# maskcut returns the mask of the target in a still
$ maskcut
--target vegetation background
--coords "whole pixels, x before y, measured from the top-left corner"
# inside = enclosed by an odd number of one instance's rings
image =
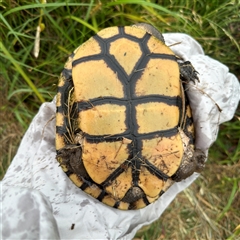
[[[43,102],[50,101],[56,93],[58,78],[68,56],[76,47],[103,28],[115,25],[128,25],[138,22],[147,22],[155,26],[162,32],[181,32],[191,35],[201,44],[206,54],[228,66],[231,72],[240,79],[240,0],[234,0],[161,0],[157,1],[149,0],[113,0],[65,1],[45,1],[9,0],[0,2],[0,97],[0,144],[1,148],[0,171],[0,179],[3,177],[15,154],[20,141],[29,124]],[[240,109],[238,109],[233,120],[221,125],[219,135],[217,140],[210,150],[210,154],[205,170],[198,180],[176,198],[158,221],[139,231],[135,238],[142,239],[240,239],[240,141]],[[34,57],[33,52],[37,26],[41,28],[40,43],[40,50],[38,58]]]

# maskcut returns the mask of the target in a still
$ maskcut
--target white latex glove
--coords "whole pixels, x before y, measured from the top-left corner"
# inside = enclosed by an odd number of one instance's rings
[[[195,173],[184,181],[175,184],[155,202],[142,209],[125,211],[112,208],[105,205],[90,196],[75,186],[62,170],[56,160],[55,143],[55,102],[55,98],[52,102],[43,104],[33,120],[22,141],[17,153],[10,166],[2,182],[1,189],[2,198],[1,209],[2,239],[129,239],[133,238],[138,229],[158,219],[177,194],[188,186],[199,176]],[[188,35],[176,33],[164,35],[167,46],[177,42],[182,43],[171,47],[176,54],[191,62],[199,74],[200,83],[190,84],[188,93],[196,129],[196,147],[204,149],[206,154],[210,146],[216,139],[220,123],[230,120],[233,116],[238,104],[240,96],[240,89],[238,79],[229,72],[227,67],[205,55],[200,45]],[[221,113],[216,104],[222,109]]]

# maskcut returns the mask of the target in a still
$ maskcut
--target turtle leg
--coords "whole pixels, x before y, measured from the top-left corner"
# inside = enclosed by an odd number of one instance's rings
[[[191,63],[192,62],[187,61],[183,62],[182,61],[178,61],[179,66],[180,70],[180,78],[183,80],[188,82],[193,81],[195,84],[195,81],[196,79],[199,83],[199,79],[197,75],[198,73],[194,68]]]
[[[66,165],[67,169],[81,177],[86,177],[87,175],[86,171],[83,165],[82,158],[82,150],[80,146],[76,145],[69,145],[65,147],[59,150],[58,150],[56,159],[60,159],[60,165]]]
[[[204,169],[205,165],[206,156],[205,155],[200,149],[196,149],[193,153],[193,155],[190,153],[192,152],[185,152],[183,157],[182,162],[179,168],[175,174],[171,177],[171,179],[177,182],[179,182],[187,178],[193,174],[195,172],[200,172]],[[188,156],[191,155],[192,155],[192,156]]]

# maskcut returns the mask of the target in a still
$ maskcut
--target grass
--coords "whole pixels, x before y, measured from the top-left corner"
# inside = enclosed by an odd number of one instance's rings
[[[0,80],[1,100],[0,111],[0,138],[1,150],[0,177],[3,177],[16,151],[21,138],[42,102],[51,100],[56,93],[56,86],[59,75],[68,56],[75,48],[101,29],[112,25],[128,25],[138,22],[149,22],[163,32],[184,32],[194,37],[202,46],[206,54],[227,65],[232,72],[240,79],[240,0],[222,0],[187,0],[165,1],[135,0],[129,1],[123,0],[97,1],[49,1],[45,4],[37,1],[24,1],[7,0],[0,2],[1,13],[0,18],[0,63],[1,71]],[[240,223],[240,195],[239,191],[240,183],[240,126],[239,121],[240,109],[238,109],[232,121],[222,124],[217,140],[211,149],[206,169],[198,180],[178,196],[158,221],[140,231],[135,238],[143,239],[240,239],[240,230],[234,230]],[[40,55],[36,58],[32,55],[37,25],[41,27]]]

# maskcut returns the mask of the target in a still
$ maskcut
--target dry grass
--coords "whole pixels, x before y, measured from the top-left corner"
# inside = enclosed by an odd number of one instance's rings
[[[140,230],[134,239],[168,239],[181,240],[194,239],[198,240],[227,239],[240,239],[240,236],[237,237],[237,232],[234,233],[234,230],[240,222],[240,215],[238,214],[240,207],[239,181],[235,183],[229,180],[229,176],[232,177],[238,178],[240,174],[240,162],[233,166],[207,165],[205,170],[198,180],[192,184],[189,188],[179,194],[163,214],[160,219],[151,225]],[[231,201],[230,208],[225,213],[225,208],[229,201]],[[222,190],[223,185],[226,190],[224,193]],[[233,197],[231,200],[230,197],[233,191]]]
[[[21,139],[24,133],[22,126],[19,123],[16,119],[14,114],[12,111],[13,108],[12,104],[7,101],[7,95],[5,91],[1,91],[0,96],[0,120],[1,118],[0,125],[0,152],[1,150],[0,159],[0,180],[1,180],[3,176],[11,162],[14,156],[15,155]],[[4,87],[3,80],[0,75],[0,85]]]

